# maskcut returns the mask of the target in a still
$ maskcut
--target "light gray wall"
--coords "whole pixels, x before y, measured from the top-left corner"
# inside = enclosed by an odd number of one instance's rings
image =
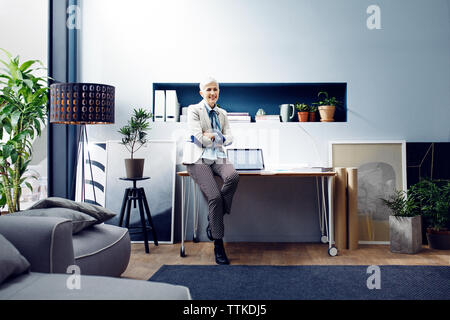
[[[152,107],[152,82],[198,82],[204,75],[213,74],[220,82],[348,82],[348,123],[285,124],[276,126],[278,141],[274,142],[280,163],[322,163],[328,161],[328,141],[341,139],[368,140],[450,141],[450,129],[448,122],[450,115],[450,0],[426,0],[318,0],[237,0],[223,1],[189,0],[111,2],[106,0],[82,1],[81,55],[80,60],[82,80],[107,83],[116,86],[116,125],[89,127],[90,140],[119,140],[117,129],[125,123],[133,107]],[[174,138],[180,140],[184,124],[154,124],[151,136],[155,139]],[[381,30],[369,30],[366,25],[368,5],[377,4],[381,10]],[[314,215],[314,199],[287,186],[285,193],[307,203],[304,211]],[[262,226],[259,240],[273,239],[274,235],[293,234],[297,225],[293,223],[271,233]],[[293,241],[317,240],[318,224],[310,221],[300,226],[300,231],[317,230],[307,239],[303,236],[291,236]],[[244,144],[259,144],[263,141],[249,140],[246,130],[236,124],[237,138]],[[256,200],[255,215],[272,211],[277,211],[277,207],[259,206]],[[263,136],[270,128],[252,124],[251,129]],[[250,181],[247,189],[240,191],[251,196],[253,191]],[[261,225],[271,225],[270,219],[260,219]],[[285,202],[284,198],[274,198],[272,203]],[[287,214],[295,215],[293,207]],[[237,200],[237,212],[241,208]]]

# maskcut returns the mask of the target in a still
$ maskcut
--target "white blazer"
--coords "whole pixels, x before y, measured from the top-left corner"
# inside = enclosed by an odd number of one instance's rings
[[[203,132],[212,132],[211,121],[203,100],[200,103],[188,106],[187,120],[188,124],[188,140],[190,141],[190,137],[193,136],[203,145],[196,144],[191,142],[185,142],[183,149],[183,157],[182,164],[192,164],[197,162],[201,157],[203,152],[203,148],[212,146],[213,142],[210,138],[203,136]],[[222,133],[225,138],[225,145],[230,145],[233,141],[233,137],[230,130],[229,123],[226,110],[217,106],[213,109],[218,111],[218,117],[220,124]],[[219,147],[225,152],[222,146]]]

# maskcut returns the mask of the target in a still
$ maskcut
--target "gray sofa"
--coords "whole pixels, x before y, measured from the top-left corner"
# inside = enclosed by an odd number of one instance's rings
[[[131,249],[129,233],[127,229],[105,224],[97,224],[72,235],[72,224],[70,220],[53,217],[36,217],[7,215],[0,217],[0,233],[13,243],[22,254],[32,258],[35,262],[32,266],[32,271],[51,273],[65,273],[69,265],[78,265],[83,275],[94,275],[118,277],[126,270],[129,261]]]
[[[189,288],[161,283],[110,277],[120,275],[127,267],[130,256],[130,239],[127,229],[105,224],[96,224],[76,234],[72,234],[72,221],[63,218],[14,216],[0,216],[0,232],[30,264],[29,271],[8,277],[0,286],[0,299],[74,299],[78,300],[95,299],[191,299]],[[80,289],[69,289],[66,284],[71,274],[65,273],[70,265],[77,265],[80,269]]]

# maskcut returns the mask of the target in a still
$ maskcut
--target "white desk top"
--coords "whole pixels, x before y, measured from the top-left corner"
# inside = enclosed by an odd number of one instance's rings
[[[327,172],[299,171],[294,171],[280,170],[274,171],[264,170],[260,171],[256,170],[257,171],[238,171],[240,176],[284,176],[303,177],[314,176],[318,177],[329,176],[335,176],[337,172],[331,171]],[[177,172],[177,176],[190,176],[186,170],[181,172]]]

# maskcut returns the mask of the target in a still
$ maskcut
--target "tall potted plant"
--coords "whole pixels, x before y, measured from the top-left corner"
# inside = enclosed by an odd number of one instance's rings
[[[318,93],[319,102],[313,103],[313,105],[317,105],[320,115],[321,119],[319,120],[322,122],[334,122],[334,115],[336,107],[339,107],[340,103],[340,101],[339,101],[334,97],[329,98],[328,92],[322,91]],[[320,97],[323,96],[323,98]]]
[[[147,141],[147,133],[150,129],[149,119],[152,119],[152,113],[141,109],[134,109],[133,114],[127,124],[119,130],[123,137],[121,142],[127,149],[130,153],[130,158],[125,160],[126,174],[128,178],[140,178],[143,176],[144,162],[145,159],[138,159],[134,158],[134,153],[138,151]]]
[[[408,197],[404,191],[397,191],[388,199],[381,199],[387,207],[391,208],[392,214],[389,218],[390,251],[396,253],[404,253],[413,254],[419,252],[422,248],[422,239],[421,216],[414,209],[414,202]]]
[[[47,98],[48,90],[46,78],[35,76],[35,71],[43,69],[41,61],[35,60],[30,60],[20,64],[19,56],[14,57],[4,49],[0,49],[7,57],[7,61],[0,59],[0,63],[4,65],[0,74],[0,84],[2,88],[0,92],[0,175],[1,179],[0,190],[0,208],[8,206],[8,212],[20,211],[20,199],[23,184],[32,189],[31,184],[27,182],[24,176],[28,166],[32,159],[32,143],[34,138],[41,135],[41,129],[44,125],[47,111]]]
[[[421,213],[426,224],[426,235],[430,249],[431,248],[435,249],[450,250],[450,231],[448,230],[450,218],[450,180],[435,180],[423,179],[409,188],[409,196],[414,203],[414,209]]]

